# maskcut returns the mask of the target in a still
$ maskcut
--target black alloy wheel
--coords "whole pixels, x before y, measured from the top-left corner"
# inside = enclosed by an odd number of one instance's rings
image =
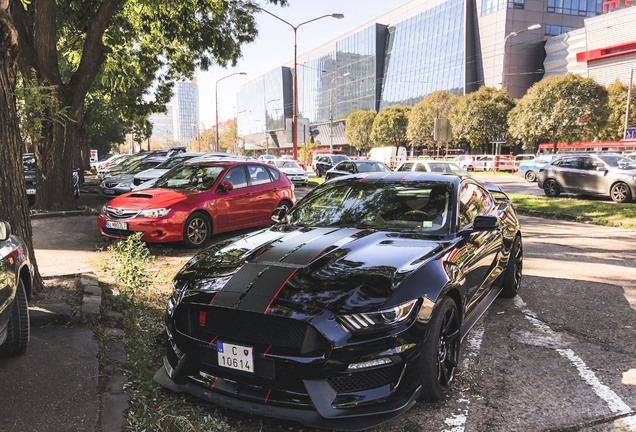
[[[549,197],[557,197],[561,194],[560,188],[556,180],[552,179],[547,179],[544,183],[543,187],[545,195]]]
[[[535,172],[533,171],[527,171],[525,175],[525,179],[529,182],[533,182],[537,181],[537,177]]]
[[[503,279],[503,288],[500,294],[501,297],[506,298],[512,298],[516,296],[521,282],[523,263],[523,250],[521,237],[518,235],[515,239],[511,249],[511,253],[505,272]]]
[[[430,330],[423,346],[421,358],[421,368],[422,388],[421,399],[431,402],[440,399],[451,390],[459,360],[461,319],[456,304],[450,297],[445,297],[437,308],[437,310],[429,324]]]
[[[204,245],[211,235],[211,224],[206,216],[199,212],[195,212],[188,217],[184,226],[183,242],[187,248],[196,248]]]
[[[610,191],[610,194],[613,201],[619,203],[626,203],[631,201],[631,192],[629,186],[622,182],[620,182],[613,185]]]
[[[30,326],[27,296],[24,287],[23,283],[20,279],[17,289],[10,314],[9,321],[7,325],[7,334],[5,342],[0,347],[0,357],[18,356],[25,353],[30,339]]]

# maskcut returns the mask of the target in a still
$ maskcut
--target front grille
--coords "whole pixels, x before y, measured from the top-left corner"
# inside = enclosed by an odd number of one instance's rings
[[[118,182],[111,182],[107,181],[103,183],[106,188],[113,188],[117,186],[118,184]]]
[[[129,236],[135,234],[135,232],[133,231],[119,230],[109,228],[105,228],[103,229],[104,233],[117,236]]]
[[[112,219],[126,219],[133,218],[137,216],[139,212],[138,210],[130,210],[119,208],[106,207],[105,211],[107,216]]]
[[[387,384],[396,385],[401,372],[402,366],[398,364],[366,370],[342,374],[328,379],[329,385],[338,393],[352,393],[379,387]]]
[[[220,340],[232,341],[266,348],[271,345],[271,351],[286,355],[326,354],[330,348],[330,344],[320,333],[307,323],[298,320],[230,309],[209,307],[204,305],[189,305],[185,323],[177,317],[177,327],[180,331],[192,334],[195,338],[206,341],[216,337]],[[201,325],[199,321],[201,311],[206,313],[205,325]]]

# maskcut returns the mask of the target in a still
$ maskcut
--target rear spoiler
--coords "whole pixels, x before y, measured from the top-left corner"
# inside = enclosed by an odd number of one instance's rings
[[[493,196],[496,200],[500,200],[502,199],[507,201],[510,202],[510,201],[509,197],[505,194],[499,186],[489,183],[482,183],[482,184]]]

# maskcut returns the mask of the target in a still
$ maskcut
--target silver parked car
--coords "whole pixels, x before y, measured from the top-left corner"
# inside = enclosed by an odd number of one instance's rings
[[[410,171],[415,172],[437,172],[449,174],[453,174],[463,176],[471,176],[466,170],[461,168],[453,162],[428,160],[411,160],[401,164],[395,171],[400,172]]]
[[[538,185],[548,197],[557,197],[563,192],[568,193],[598,195],[609,195],[613,201],[620,203],[629,202],[636,193],[636,162],[630,159],[615,155],[569,155],[560,157],[545,165],[539,170]]]

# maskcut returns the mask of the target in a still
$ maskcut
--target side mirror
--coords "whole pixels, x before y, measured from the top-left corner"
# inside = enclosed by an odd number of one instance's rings
[[[282,206],[277,208],[273,211],[271,218],[273,221],[277,223],[281,221],[286,215],[288,210],[286,206]]]
[[[485,216],[481,215],[474,218],[472,228],[463,230],[458,233],[460,235],[466,235],[470,234],[474,232],[487,231],[492,231],[498,228],[498,218],[494,216]]]
[[[222,190],[226,191],[230,191],[233,190],[233,185],[232,183],[228,181],[223,181],[221,185]]]
[[[601,166],[597,166],[599,167],[596,167],[596,171],[600,172],[607,173],[608,171],[605,167]]]
[[[9,223],[5,221],[0,221],[0,241],[2,241],[6,240],[10,237],[11,233],[11,228]]]

